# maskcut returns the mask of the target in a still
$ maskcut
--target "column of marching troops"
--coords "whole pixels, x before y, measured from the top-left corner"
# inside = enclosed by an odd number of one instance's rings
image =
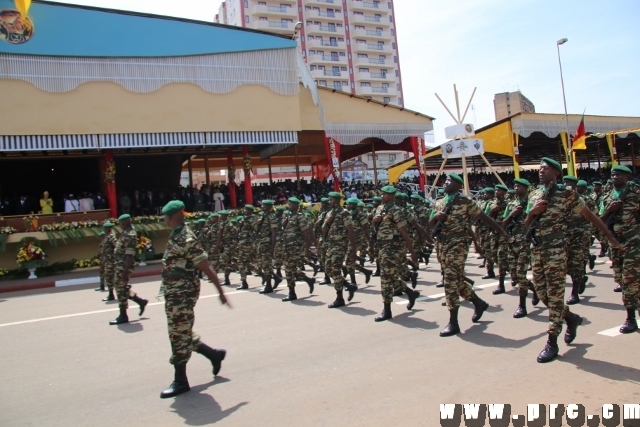
[[[393,297],[406,295],[410,311],[420,294],[416,291],[419,263],[428,264],[434,250],[440,267],[443,280],[435,286],[444,288],[450,320],[440,334],[444,337],[460,333],[458,314],[461,297],[474,305],[472,321],[478,322],[489,305],[473,291],[473,281],[465,276],[464,268],[471,245],[475,246],[488,272],[482,279],[498,278],[498,285],[492,294],[504,294],[507,273],[519,293],[519,302],[513,318],[527,317],[526,299],[530,290],[534,307],[541,301],[549,310],[548,341],[536,360],[543,363],[553,360],[559,352],[557,340],[566,322],[565,343],[571,344],[583,319],[568,308],[579,303],[587,282],[586,267],[593,269],[596,257],[588,251],[596,238],[601,244],[600,257],[610,256],[617,292],[621,292],[628,316],[619,331],[630,334],[638,329],[635,315],[640,295],[640,191],[631,178],[631,171],[625,166],[614,166],[608,183],[593,182],[593,187],[573,176],[562,176],[562,165],[551,159],[543,157],[539,168],[540,185],[535,188],[525,179],[516,179],[513,191],[502,185],[483,190],[476,201],[462,194],[464,180],[457,174],[449,174],[444,187],[434,204],[418,195],[407,196],[391,186],[383,187],[370,206],[353,197],[343,201],[342,193],[332,192],[322,199],[317,217],[302,209],[300,200],[292,196],[286,206],[276,206],[272,200],[263,200],[259,214],[252,205],[245,205],[243,214],[230,219],[229,210],[216,213],[185,226],[183,202],[171,201],[162,212],[172,232],[163,259],[163,277],[161,291],[164,296],[175,375],[174,382],[160,397],[171,397],[189,390],[185,366],[193,350],[211,359],[215,375],[219,370],[226,351],[208,348],[193,331],[193,310],[199,294],[199,280],[204,273],[218,289],[222,303],[228,305],[222,285],[231,286],[230,273],[240,273],[239,290],[248,289],[247,276],[254,273],[262,278],[261,294],[270,294],[284,281],[288,289],[284,302],[297,300],[296,282],[304,282],[313,294],[317,273],[324,272],[324,278],[319,284],[333,285],[337,296],[328,308],[341,308],[354,298],[358,288],[355,271],[363,273],[366,284],[374,276],[380,276],[383,307],[375,322],[391,319]],[[147,303],[133,292],[129,283],[136,240],[130,217],[125,215],[119,218],[123,232],[116,239],[112,223],[104,223],[105,233],[100,247],[102,288],[106,285],[110,292],[104,301],[114,300],[114,287],[121,313],[111,324],[127,323],[127,301],[131,299],[139,304],[141,316]],[[565,301],[566,274],[572,278],[570,297]],[[363,267],[367,259],[376,266],[375,272]],[[312,277],[305,275],[305,265],[310,265],[314,272]],[[223,284],[218,281],[217,272],[224,274]]]

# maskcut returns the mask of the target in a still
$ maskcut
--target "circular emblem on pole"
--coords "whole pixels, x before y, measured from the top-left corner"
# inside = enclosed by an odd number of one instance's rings
[[[12,44],[21,44],[27,42],[33,36],[34,28],[32,21],[28,16],[23,16],[18,10],[12,9],[0,9],[0,39]]]

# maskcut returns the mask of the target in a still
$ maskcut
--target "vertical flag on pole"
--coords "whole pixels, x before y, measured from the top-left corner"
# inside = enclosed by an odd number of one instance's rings
[[[583,114],[579,125],[574,136],[572,148],[575,150],[587,150],[586,143],[586,137],[584,119],[584,114]]]

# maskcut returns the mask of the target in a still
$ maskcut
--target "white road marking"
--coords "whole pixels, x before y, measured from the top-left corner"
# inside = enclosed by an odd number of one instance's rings
[[[61,287],[79,285],[91,284],[100,282],[99,275],[94,277],[90,277],[74,279],[69,279],[65,280],[55,281],[55,287]]]
[[[13,326],[31,323],[68,318],[83,316],[102,313],[109,312],[115,312],[119,310],[117,306],[114,308],[85,312],[63,315],[43,318],[33,319],[23,321],[0,324],[0,328],[2,327]],[[236,294],[249,293],[249,291],[236,291],[234,292],[225,292],[225,295],[231,295]],[[200,299],[203,299],[217,297],[220,295],[218,294],[212,294],[210,295],[201,296]],[[164,300],[159,302],[149,303],[147,307],[158,305],[164,305]]]
[[[616,326],[618,327],[611,328],[603,331],[598,332],[598,334],[607,336],[611,337],[615,337],[619,335],[622,335],[619,330],[620,326]]]

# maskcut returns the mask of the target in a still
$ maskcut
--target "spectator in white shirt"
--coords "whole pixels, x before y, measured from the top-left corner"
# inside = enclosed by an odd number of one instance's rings
[[[86,192],[83,193],[83,199],[82,197],[79,201],[79,210],[85,212],[94,210],[94,205],[93,200],[92,198],[88,196]]]
[[[75,212],[79,211],[79,203],[77,199],[76,200],[73,194],[69,194],[69,198],[65,200],[65,212]]]

